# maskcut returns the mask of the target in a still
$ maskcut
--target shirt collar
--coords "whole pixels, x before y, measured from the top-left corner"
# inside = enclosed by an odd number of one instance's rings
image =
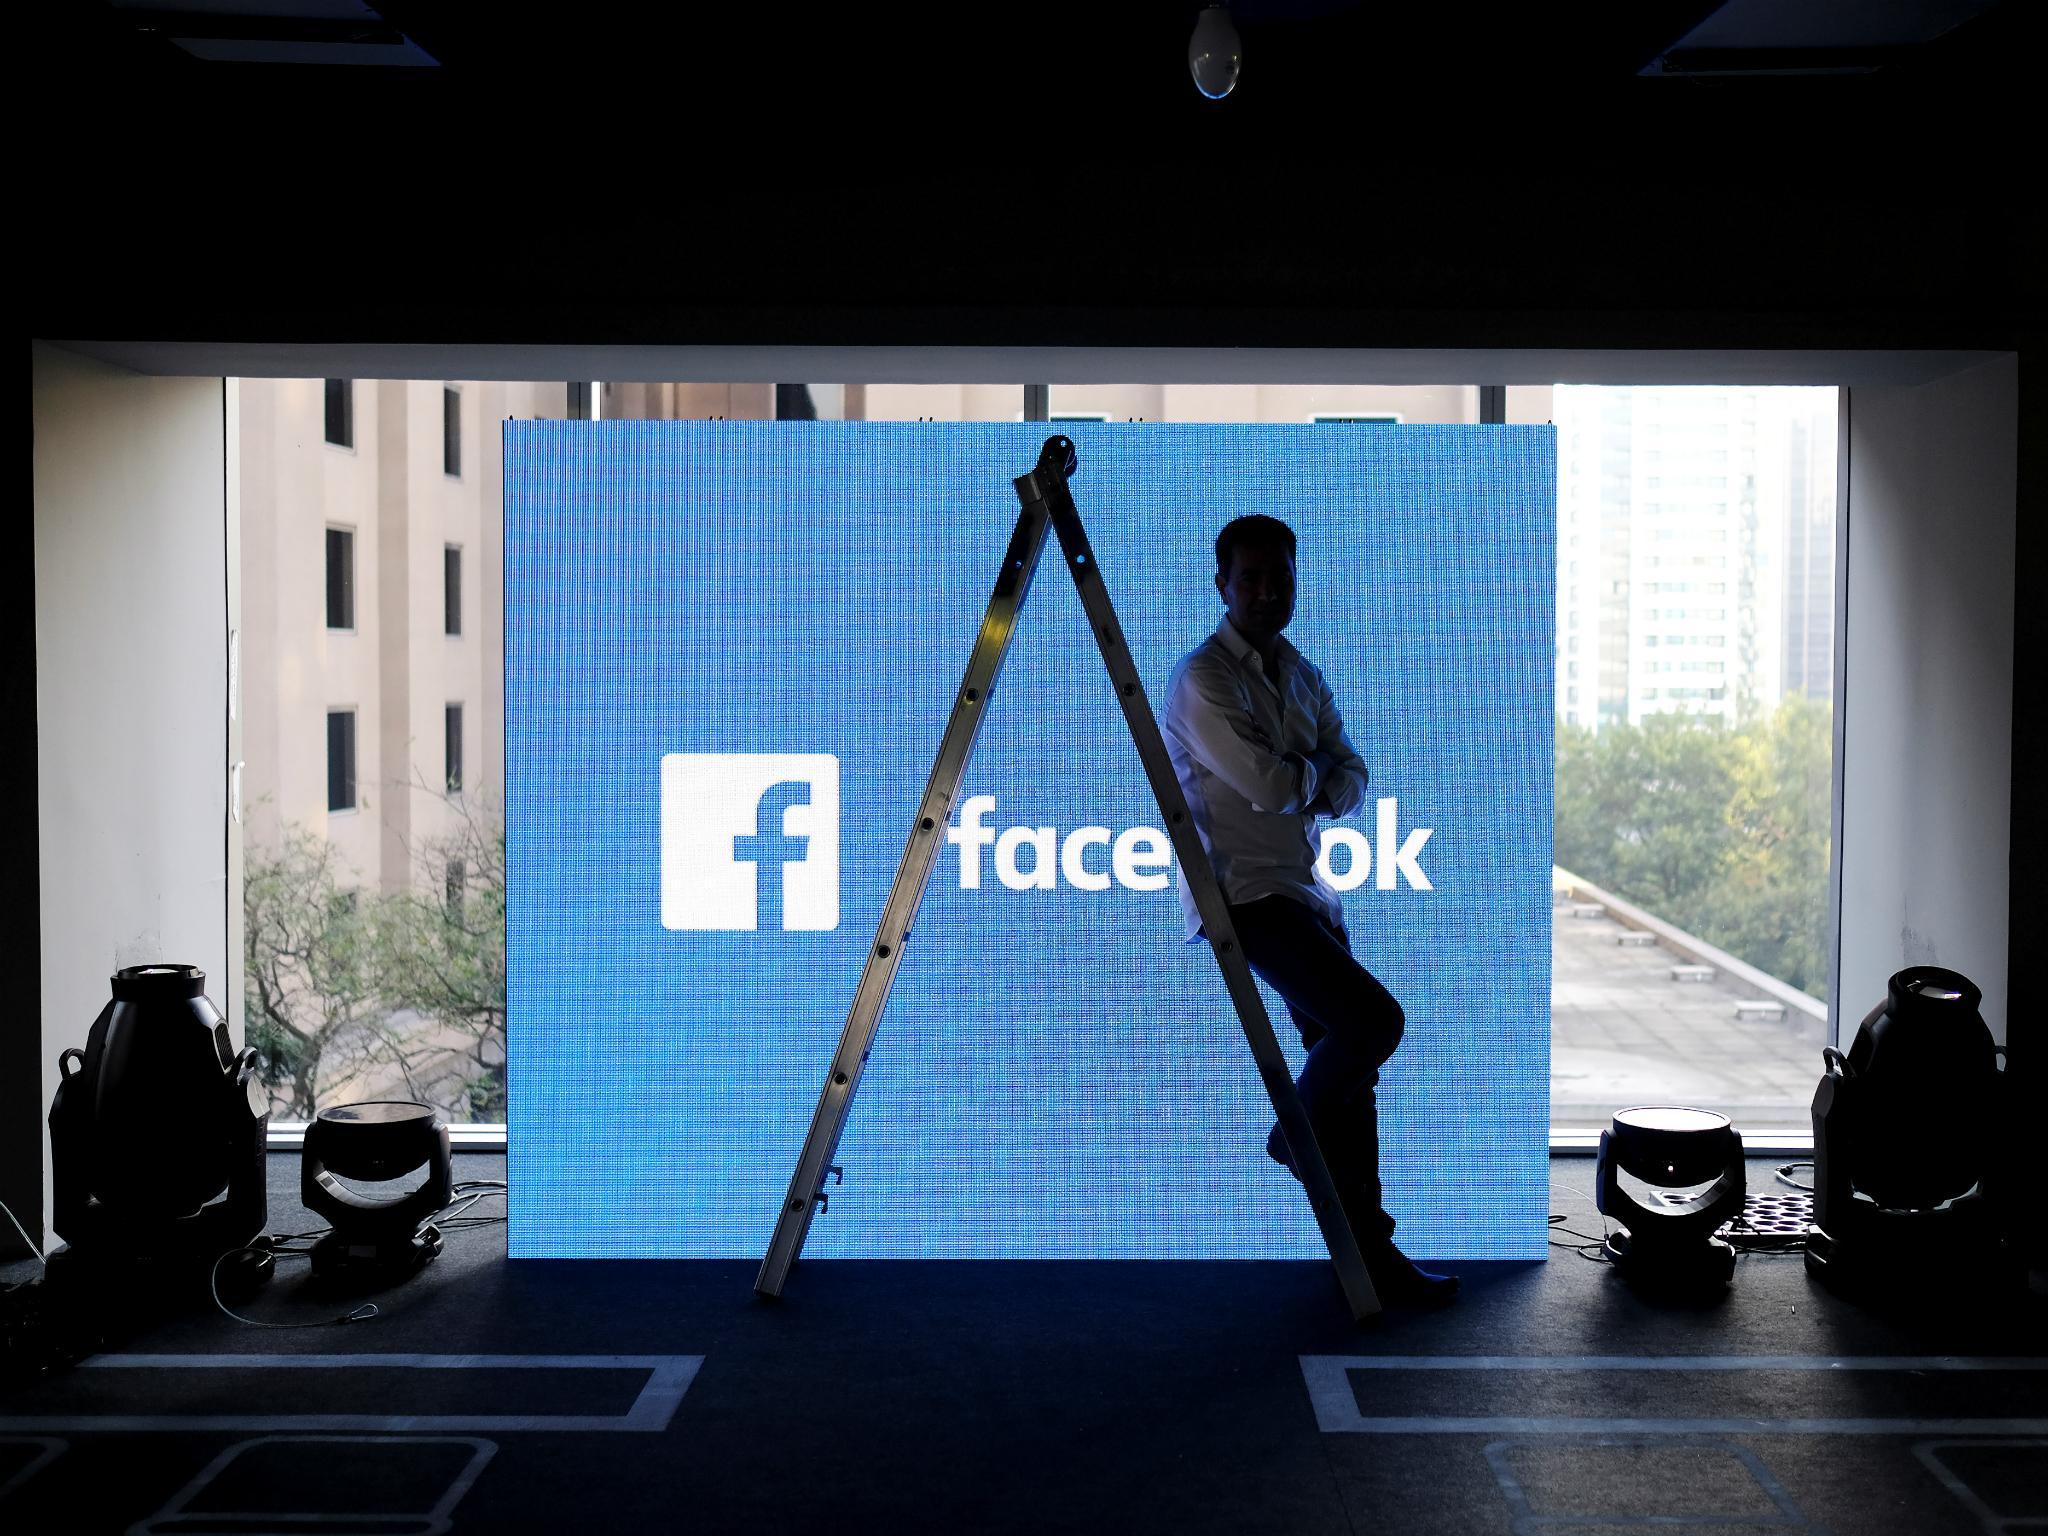
[[[1219,623],[1216,636],[1223,646],[1242,664],[1258,654],[1254,646],[1234,626],[1226,614]],[[1275,658],[1283,660],[1298,653],[1284,635],[1277,638]]]

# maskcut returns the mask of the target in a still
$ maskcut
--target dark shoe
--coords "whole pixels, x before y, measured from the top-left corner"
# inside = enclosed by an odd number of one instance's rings
[[[1390,1241],[1368,1242],[1362,1246],[1367,1270],[1378,1298],[1386,1306],[1422,1309],[1437,1309],[1451,1304],[1459,1293],[1460,1283],[1456,1276],[1439,1274],[1419,1268]]]

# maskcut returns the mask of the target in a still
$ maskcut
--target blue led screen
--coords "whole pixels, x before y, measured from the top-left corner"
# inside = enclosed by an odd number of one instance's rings
[[[506,684],[511,1251],[515,1257],[759,1257],[768,1241],[1019,508],[1010,481],[1036,463],[1043,424],[515,422],[505,424]],[[1075,425],[1078,506],[1156,713],[1175,662],[1217,627],[1213,540],[1224,521],[1250,511],[1284,517],[1300,538],[1294,644],[1324,671],[1373,783],[1329,858],[1355,952],[1405,1006],[1407,1035],[1380,1082],[1384,1179],[1404,1248],[1440,1259],[1536,1258],[1546,1254],[1554,622],[1554,435],[1548,426]],[[806,1240],[810,1257],[1310,1257],[1325,1251],[1299,1188],[1262,1148],[1272,1113],[1210,950],[1186,940],[1162,823],[1072,584],[1050,536],[956,804],[993,796],[980,815],[1008,844],[943,842],[838,1155],[845,1174]],[[1278,998],[1266,992],[1276,1031],[1297,1071],[1302,1045]],[[1066,861],[1034,858],[1087,826],[1103,832]]]

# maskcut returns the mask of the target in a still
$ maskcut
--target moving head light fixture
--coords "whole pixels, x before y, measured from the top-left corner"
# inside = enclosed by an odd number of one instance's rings
[[[98,1277],[136,1265],[155,1267],[166,1280],[203,1277],[216,1255],[247,1243],[263,1226],[267,1213],[264,1162],[269,1103],[253,1048],[234,1052],[226,1023],[204,994],[205,973],[193,965],[157,964],[123,968],[111,977],[112,999],[92,1024],[84,1050],[68,1049],[59,1056],[60,1080],[49,1115],[53,1168],[53,1228],[68,1244],[48,1260],[52,1283],[89,1271]]]
[[[1727,1116],[1694,1107],[1643,1106],[1620,1110],[1601,1137],[1596,1168],[1596,1205],[1602,1214],[1625,1228],[1606,1238],[1604,1254],[1627,1279],[1667,1288],[1711,1287],[1731,1280],[1736,1256],[1731,1245],[1713,1234],[1742,1211],[1746,1193],[1743,1142]],[[1647,1204],[1622,1187],[1624,1172],[1659,1193],[1657,1199]],[[1706,1186],[1687,1196],[1676,1192]]]
[[[301,1196],[306,1207],[327,1220],[333,1229],[314,1246],[311,1257],[315,1274],[352,1274],[374,1279],[402,1278],[429,1263],[443,1249],[442,1233],[428,1220],[450,1204],[452,1192],[451,1134],[430,1105],[403,1101],[372,1101],[323,1109],[308,1127],[302,1149]],[[425,1168],[425,1181],[406,1193],[384,1197],[367,1195],[340,1182],[344,1178],[368,1182],[397,1180]]]
[[[1810,1274],[1838,1288],[1921,1292],[1981,1283],[2018,1268],[2005,1251],[2000,1202],[2010,1191],[1999,1180],[2018,1172],[2009,1142],[2014,1114],[2002,1058],[1980,1013],[1981,990],[1957,971],[1918,965],[1891,976],[1886,999],[1864,1018],[1846,1054],[1831,1048],[1822,1051],[1826,1071],[1811,1102],[1815,1144],[1814,1217],[1805,1262]]]

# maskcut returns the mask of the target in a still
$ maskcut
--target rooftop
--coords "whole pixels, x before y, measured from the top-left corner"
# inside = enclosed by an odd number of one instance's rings
[[[1625,904],[1589,899],[1593,893],[1560,872],[1553,906],[1552,1061],[1552,1123],[1565,1128],[1604,1127],[1617,1109],[1644,1103],[1685,1103],[1729,1114],[1739,1129],[1810,1129],[1810,1101],[1822,1071],[1821,1048],[1828,1043],[1825,1020],[1784,999],[1790,989],[1759,987],[1723,965],[1700,964],[1710,947],[1685,935],[1659,935],[1616,916],[1637,917]]]

